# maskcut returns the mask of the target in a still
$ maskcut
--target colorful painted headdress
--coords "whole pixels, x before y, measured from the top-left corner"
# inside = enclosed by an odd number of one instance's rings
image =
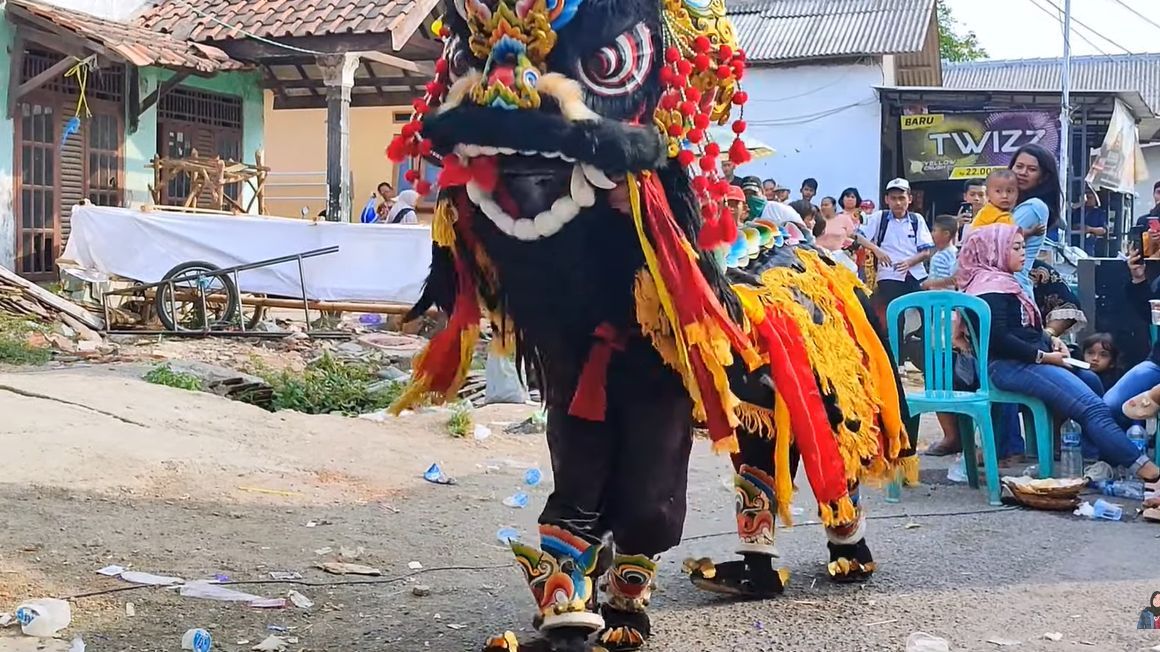
[[[747,127],[741,118],[732,123],[734,138],[727,148],[709,137],[709,126],[728,123],[733,106],[742,108],[749,98],[739,85],[745,71],[745,55],[737,46],[732,26],[726,17],[724,0],[657,0],[661,33],[656,35],[644,21],[575,71],[596,94],[633,91],[656,78],[661,90],[651,119],[667,142],[667,155],[686,169],[698,199],[703,222],[699,243],[705,249],[733,239],[732,220],[722,218],[721,204],[728,186],[718,170],[722,156],[739,166],[751,157],[740,137]],[[469,52],[485,63],[482,74],[451,81],[454,53],[452,32],[439,19],[434,30],[445,39],[444,55],[436,62],[436,78],[426,86],[426,94],[413,102],[413,116],[387,150],[392,161],[433,155],[431,142],[421,137],[423,115],[438,108],[451,93],[459,97],[466,93],[475,104],[511,108],[539,108],[545,77],[550,74],[549,59],[558,42],[558,32],[570,23],[585,0],[452,0],[453,8],[470,28]],[[423,195],[431,190],[414,165],[404,176]],[[453,182],[458,174],[453,165],[446,181]],[[574,111],[586,111],[582,103],[572,104]]]

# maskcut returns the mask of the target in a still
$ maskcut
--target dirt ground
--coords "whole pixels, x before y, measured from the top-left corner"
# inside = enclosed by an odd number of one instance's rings
[[[234,579],[268,579],[269,570],[297,571],[313,579],[343,581],[312,568],[318,562],[337,559],[337,553],[318,555],[316,549],[365,548],[357,562],[378,567],[388,576],[409,572],[408,561],[438,559],[418,544],[430,536],[431,523],[407,513],[406,494],[427,485],[421,474],[435,461],[452,477],[503,476],[514,490],[526,469],[544,465],[543,437],[503,434],[504,427],[527,418],[534,406],[494,406],[475,411],[475,421],[493,432],[485,440],[451,438],[443,428],[449,412],[439,409],[378,422],[338,416],[276,413],[209,395],[152,385],[133,378],[138,368],[113,366],[0,374],[0,542],[0,612],[12,610],[20,599],[63,596],[125,585],[94,572],[109,564],[196,580],[224,574]],[[240,622],[266,619],[266,612],[177,597],[159,588],[77,601],[72,631],[87,632],[88,649],[172,649],[186,627],[216,625],[223,649],[244,648],[235,641],[262,638],[265,625],[239,627]],[[376,532],[401,541],[415,536],[410,560],[386,554]],[[324,612],[343,609],[325,593],[299,586]],[[291,626],[307,617],[291,608],[272,618]],[[245,587],[264,596],[284,596],[290,586]],[[471,497],[478,502],[500,502],[506,495],[490,492]],[[183,612],[210,609],[215,623]],[[126,616],[124,602],[135,602],[136,617]],[[393,523],[405,523],[412,532],[393,531]],[[492,535],[480,549],[499,547]],[[470,512],[471,504],[448,506]]]
[[[0,612],[10,611],[23,599],[117,591],[73,600],[73,622],[56,648],[33,648],[12,628],[0,630],[0,652],[67,651],[72,636],[82,636],[89,652],[176,652],[186,629],[203,626],[213,634],[216,651],[245,652],[273,633],[286,638],[289,652],[469,652],[499,630],[529,631],[531,597],[496,532],[505,527],[529,534],[552,483],[542,435],[504,434],[504,426],[529,416],[532,405],[478,409],[475,420],[492,431],[487,439],[453,439],[443,430],[448,412],[420,413],[385,421],[278,413],[204,394],[150,385],[138,379],[148,364],[124,364],[0,373]],[[695,590],[679,570],[685,556],[731,557],[735,544],[730,467],[698,443],[689,472],[689,511],[683,544],[662,557],[653,608],[656,652],[798,651],[904,651],[907,635],[920,630],[948,639],[951,650],[1098,651],[1148,650],[1160,643],[1150,632],[1136,632],[1136,619],[1160,580],[1153,556],[1160,532],[1154,524],[1086,521],[1065,514],[990,508],[979,491],[945,484],[946,460],[923,459],[925,486],[906,491],[902,505],[885,504],[880,490],[862,488],[879,572],[866,585],[833,587],[826,578],[824,537],[811,520],[778,532],[778,547],[793,575],[785,597],[763,602],[732,602]],[[309,608],[266,609],[186,597],[164,588],[135,589],[95,571],[110,565],[193,580],[224,576],[252,595],[276,599],[295,589],[315,603]],[[343,548],[358,562],[381,569],[382,577],[333,576],[316,566],[336,559]],[[457,485],[429,484],[420,475],[436,460]],[[799,492],[793,505],[806,520],[815,508],[807,492]],[[502,502],[517,492],[528,493],[528,508],[512,509]],[[544,470],[544,483],[531,488],[523,477],[532,466]],[[300,572],[294,583],[271,581],[271,572]],[[931,419],[920,434],[928,442],[937,435]]]

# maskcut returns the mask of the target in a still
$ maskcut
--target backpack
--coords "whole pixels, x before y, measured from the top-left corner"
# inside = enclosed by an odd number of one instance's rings
[[[878,211],[879,219],[878,229],[874,241],[875,246],[881,247],[883,241],[888,227],[892,219],[889,215],[889,211]],[[918,233],[918,218],[917,214],[908,211],[907,215],[910,221],[912,231],[917,239]]]

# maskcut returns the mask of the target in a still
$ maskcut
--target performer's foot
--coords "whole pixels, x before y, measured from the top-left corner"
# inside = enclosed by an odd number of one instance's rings
[[[594,647],[587,641],[592,631],[586,628],[574,628],[566,627],[543,632],[535,638],[521,643],[513,633],[509,631],[488,641],[483,648],[483,652],[598,652],[601,648]]]
[[[790,576],[788,568],[774,568],[772,556],[761,554],[743,554],[743,560],[715,564],[708,558],[685,561],[685,568],[695,586],[708,591],[750,599],[763,599],[777,596],[783,593]]]
[[[851,583],[864,581],[868,579],[876,569],[876,564],[873,560],[870,550],[864,537],[853,544],[835,544],[831,542],[826,543],[830,553],[830,561],[828,565],[828,571],[832,580],[838,583]]]
[[[647,614],[642,611],[638,612],[622,611],[605,604],[601,606],[601,613],[605,622],[605,629],[600,632],[597,637],[597,643],[608,652],[632,652],[640,649],[651,636],[651,625]]]

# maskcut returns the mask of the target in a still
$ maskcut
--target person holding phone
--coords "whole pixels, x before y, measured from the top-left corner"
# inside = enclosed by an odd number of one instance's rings
[[[1153,341],[1148,358],[1129,369],[1105,394],[1104,398],[1120,425],[1126,427],[1133,422],[1153,417],[1160,412],[1160,340]],[[1144,262],[1139,243],[1135,242],[1131,246],[1128,264],[1131,279],[1124,294],[1131,305],[1148,323],[1152,323],[1150,300],[1160,299],[1160,278],[1150,284],[1147,279]]]
[[[986,202],[986,189],[985,182],[981,179],[970,179],[964,183],[961,203],[956,217],[959,223],[958,238],[960,243],[968,237],[972,229],[970,225],[973,219],[982,209]]]
[[[988,372],[992,384],[998,388],[1036,397],[1046,403],[1053,413],[1079,422],[1085,442],[1098,450],[1099,457],[1111,465],[1124,467],[1141,479],[1150,482],[1160,480],[1160,469],[1135,447],[1099,393],[1103,386],[1093,371],[1074,368],[1067,347],[1058,337],[1048,337],[1039,310],[1017,280],[1016,271],[1022,268],[1025,257],[1025,238],[1015,225],[999,224],[974,231],[960,252],[957,282],[962,291],[986,301],[991,311]],[[978,319],[971,316],[976,333],[980,327]]]

